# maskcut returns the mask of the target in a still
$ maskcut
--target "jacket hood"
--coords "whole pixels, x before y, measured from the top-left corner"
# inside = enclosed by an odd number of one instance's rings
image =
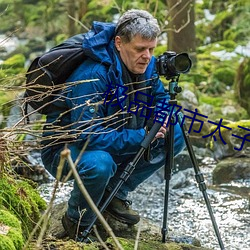
[[[86,55],[95,60],[108,65],[112,64],[112,59],[113,53],[114,43],[113,39],[115,34],[115,29],[116,25],[112,23],[107,23],[94,21],[91,30],[85,34],[85,35],[82,46],[85,51]]]

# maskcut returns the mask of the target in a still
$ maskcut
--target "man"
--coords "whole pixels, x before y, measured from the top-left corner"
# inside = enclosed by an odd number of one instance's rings
[[[54,108],[47,117],[47,124],[44,129],[44,148],[42,152],[42,159],[47,170],[55,177],[61,153],[66,143],[71,152],[72,159],[77,162],[77,171],[90,195],[97,206],[107,197],[109,192],[115,187],[123,170],[132,159],[140,148],[141,143],[146,135],[145,125],[158,113],[152,113],[153,107],[159,107],[169,101],[169,95],[165,92],[164,87],[157,74],[153,52],[157,44],[157,37],[160,31],[157,21],[152,15],[145,11],[139,10],[130,10],[123,14],[116,25],[109,23],[94,22],[92,29],[86,34],[83,44],[88,58],[75,70],[68,80],[68,87],[61,93],[62,97],[54,103]],[[165,156],[164,139],[167,129],[167,118],[151,144],[150,160],[146,160],[142,157],[130,177],[122,186],[105,211],[122,222],[133,225],[139,222],[140,216],[130,208],[131,203],[127,199],[128,193],[135,190],[137,186],[149,177],[165,163],[164,157],[159,157],[160,154]],[[94,215],[75,182],[68,204],[68,209],[62,220],[65,230],[71,238],[81,237],[81,233],[92,222]],[[175,155],[184,149],[184,141],[178,123],[175,127],[175,136],[174,149]],[[66,162],[63,171],[63,177],[68,174],[70,168]],[[76,230],[80,219],[80,231]],[[81,155],[82,147],[86,147],[83,153]],[[77,83],[83,80],[91,81]]]

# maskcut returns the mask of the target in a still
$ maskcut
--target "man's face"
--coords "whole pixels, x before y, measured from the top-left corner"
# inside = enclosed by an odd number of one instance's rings
[[[117,49],[120,53],[121,58],[124,63],[129,70],[131,72],[135,74],[142,74],[145,72],[153,54],[154,48],[155,48],[157,43],[157,39],[152,40],[148,40],[144,39],[139,35],[136,35],[130,42],[126,43],[122,41],[121,37],[117,36],[115,38],[115,45]]]

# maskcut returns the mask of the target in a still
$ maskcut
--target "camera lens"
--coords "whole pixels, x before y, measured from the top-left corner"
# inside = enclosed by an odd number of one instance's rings
[[[156,63],[156,68],[159,75],[163,75],[168,79],[178,76],[182,73],[187,73],[190,69],[192,65],[192,61],[187,53],[185,53],[175,54],[177,53],[172,51],[168,51],[158,57]]]
[[[176,71],[180,73],[186,73],[191,67],[191,61],[187,54],[185,53],[181,53],[183,54],[179,54],[174,58],[175,62],[174,63]]]

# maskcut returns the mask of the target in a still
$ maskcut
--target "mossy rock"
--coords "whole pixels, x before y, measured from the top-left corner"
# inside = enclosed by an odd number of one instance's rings
[[[222,125],[228,127],[228,129],[223,127],[217,130],[214,134],[215,138],[211,136],[210,145],[210,149],[214,152],[214,156],[216,159],[220,159],[231,156],[238,155],[248,155],[247,150],[248,145],[249,147],[249,142],[247,141],[246,140],[244,144],[242,138],[248,134],[249,134],[250,124],[250,120],[240,120],[242,121],[235,122],[231,122],[225,121]],[[216,130],[217,126],[218,125],[213,125],[210,129],[211,132]]]
[[[162,243],[161,241],[151,240],[143,239],[145,240],[139,240],[138,245],[138,250],[153,250],[151,249],[158,250],[205,250],[207,249],[208,250],[208,248],[200,247],[188,244],[171,242]],[[133,250],[135,245],[135,241],[134,239],[130,239],[118,238],[118,239],[124,250]],[[114,245],[113,239],[109,238],[106,242],[111,244]]]
[[[22,229],[24,238],[27,238],[29,234],[33,229],[35,225],[39,220],[41,215],[41,211],[45,210],[46,206],[46,202],[42,199],[35,188],[28,181],[24,180],[18,180],[11,177],[3,174],[0,179],[0,207],[4,207],[18,218],[21,222]]]
[[[213,74],[213,78],[226,85],[231,86],[234,84],[235,72],[235,70],[228,67],[221,67],[217,69],[216,69]]]
[[[21,249],[24,243],[24,239],[23,238],[21,224],[17,217],[12,214],[8,211],[3,209],[0,209],[0,249],[9,250],[17,250]]]
[[[203,110],[203,114],[209,116],[209,120],[215,121],[221,118],[225,119],[232,121],[232,122],[241,120],[246,119],[248,118],[247,111],[236,102],[234,94],[230,91],[227,91],[221,95],[214,96],[210,96],[206,94],[202,93],[199,93],[198,97],[199,103],[200,106],[205,105],[211,105],[212,107],[212,112],[206,113],[206,110]],[[230,106],[232,109],[231,113],[230,111]]]

